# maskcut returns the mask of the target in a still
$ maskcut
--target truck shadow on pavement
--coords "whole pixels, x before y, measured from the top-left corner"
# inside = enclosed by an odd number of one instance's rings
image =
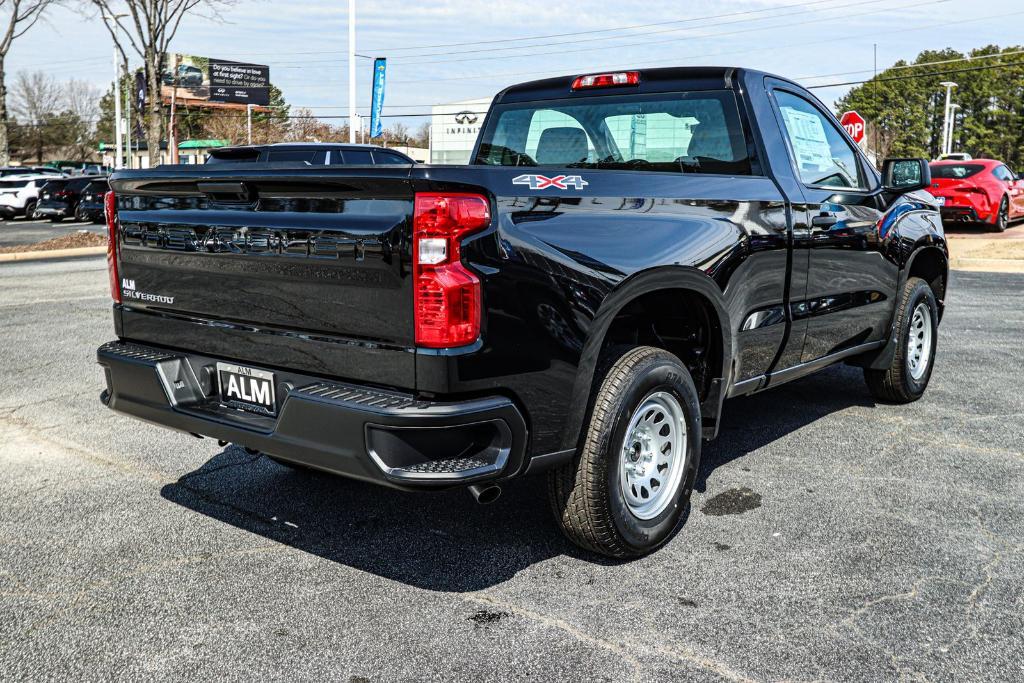
[[[466,491],[410,493],[309,471],[291,469],[230,445],[202,466],[161,489],[161,496],[193,511],[331,561],[428,590],[463,592],[479,590],[507,581],[520,571],[545,559],[566,554],[597,564],[611,561],[577,549],[559,533],[547,503],[545,477],[530,477],[509,483],[497,503],[486,506],[477,505]],[[704,492],[712,472],[783,436],[833,412],[857,405],[873,406],[858,369],[840,366],[770,392],[727,401],[721,433],[716,441],[705,444],[696,489]]]

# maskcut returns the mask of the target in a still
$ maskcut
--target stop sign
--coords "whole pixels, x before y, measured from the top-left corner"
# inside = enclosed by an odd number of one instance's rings
[[[865,119],[855,111],[848,111],[842,115],[840,121],[849,134],[856,143],[860,144],[865,136]]]

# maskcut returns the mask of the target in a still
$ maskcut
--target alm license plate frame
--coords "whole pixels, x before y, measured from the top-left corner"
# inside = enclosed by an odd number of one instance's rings
[[[217,362],[218,394],[223,405],[256,414],[272,417],[277,417],[276,386],[274,373],[236,364]]]

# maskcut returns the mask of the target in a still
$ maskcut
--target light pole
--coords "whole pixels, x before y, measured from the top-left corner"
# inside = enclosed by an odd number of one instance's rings
[[[957,104],[953,103],[949,105],[949,123],[947,141],[947,148],[945,152],[947,155],[952,153],[953,143],[953,134],[955,126],[955,111],[961,108],[961,106]]]
[[[105,23],[110,21],[114,24],[111,32],[114,37],[114,70],[113,93],[115,108],[115,146],[116,154],[114,162],[114,168],[119,169],[123,168],[122,154],[123,150],[120,78],[120,71],[119,50],[117,39],[119,32],[119,25],[117,20],[127,16],[127,14],[108,15],[104,13],[101,17]]]
[[[951,134],[950,120],[951,118],[951,89],[957,87],[956,82],[946,81],[939,84],[946,88],[943,128],[941,156],[949,153],[949,149]]]
[[[356,87],[355,80],[356,76],[355,61],[355,0],[349,0],[348,19],[348,96],[349,122],[349,143],[356,143]]]

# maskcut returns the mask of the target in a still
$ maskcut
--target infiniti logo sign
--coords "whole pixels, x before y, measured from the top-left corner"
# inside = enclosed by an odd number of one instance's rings
[[[456,113],[455,118],[456,123],[464,125],[470,124],[474,124],[477,122],[478,118],[477,114],[467,111]]]

